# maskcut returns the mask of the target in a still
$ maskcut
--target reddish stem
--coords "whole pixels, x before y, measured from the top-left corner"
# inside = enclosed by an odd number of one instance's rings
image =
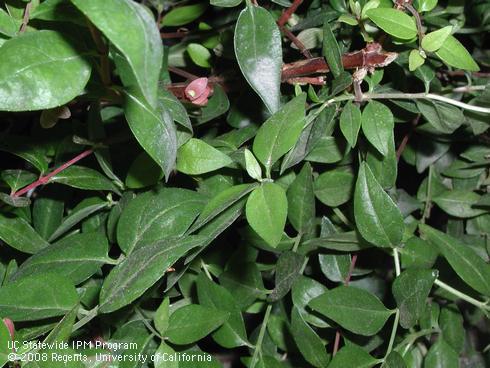
[[[344,286],[348,286],[351,279],[354,268],[357,261],[357,254],[354,254],[352,257],[348,273],[344,281]],[[339,330],[336,331],[336,332],[333,350],[332,354],[334,357],[338,350],[339,349],[340,343],[341,334]]]
[[[297,9],[301,4],[304,0],[294,0],[292,5],[287,9],[283,12],[281,16],[277,22],[280,27],[283,27],[287,22],[292,15]]]
[[[32,6],[32,2],[28,2],[30,3],[27,3],[24,11],[23,20],[20,28],[19,33],[21,33],[25,32],[26,29],[30,18],[30,11]]]
[[[419,122],[421,115],[419,114],[412,122],[410,130],[406,133],[401,142],[396,152],[397,162],[400,158],[407,145],[410,138]]]
[[[284,26],[280,26],[280,28],[283,32],[294,44],[307,59],[311,59],[313,57],[309,50],[307,49],[306,48],[302,42],[288,29]]]
[[[41,185],[47,184],[52,177],[86,157],[93,153],[95,151],[92,149],[88,149],[67,162],[63,164],[54,170],[50,173],[46,175],[41,177],[36,181],[21,189],[17,191],[12,194],[13,197],[19,197],[27,193],[31,190]]]

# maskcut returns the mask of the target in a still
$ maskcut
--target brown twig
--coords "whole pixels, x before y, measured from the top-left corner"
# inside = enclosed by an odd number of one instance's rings
[[[96,46],[96,48],[100,56],[100,66],[99,73],[101,77],[102,81],[105,86],[111,86],[110,67],[108,53],[109,50],[107,44],[105,44],[102,38],[100,31],[87,19],[88,28]]]
[[[180,76],[192,81],[192,80],[197,79],[200,77],[181,69],[176,67],[170,66],[168,66],[168,70],[173,73]]]
[[[307,59],[311,59],[313,57],[309,50],[307,49],[306,48],[302,42],[288,29],[284,26],[279,26],[282,31],[291,41]]]
[[[58,167],[48,174],[39,178],[38,180],[19,190],[13,193],[11,197],[19,197],[27,193],[33,189],[41,185],[47,184],[52,177],[86,157],[93,153],[95,149],[87,149],[72,159]]]
[[[21,26],[19,30],[19,33],[21,33],[25,32],[26,29],[30,18],[30,11],[32,6],[32,2],[28,2],[26,5],[24,12],[23,18]]]
[[[348,273],[344,281],[344,286],[348,286],[351,279],[354,268],[357,261],[357,254],[354,254],[351,259],[351,261]],[[333,350],[332,353],[333,357],[337,353],[340,343],[341,334],[339,330],[336,331],[336,332]]]
[[[166,39],[183,38],[190,34],[189,30],[185,29],[180,29],[175,32],[161,32],[160,35],[162,39]]]
[[[412,122],[410,129],[405,135],[402,140],[396,152],[397,162],[400,158],[407,145],[409,140],[420,120],[421,116],[420,113]]]
[[[283,12],[277,23],[279,27],[283,27],[287,22],[303,1],[304,0],[294,0],[291,6]]]

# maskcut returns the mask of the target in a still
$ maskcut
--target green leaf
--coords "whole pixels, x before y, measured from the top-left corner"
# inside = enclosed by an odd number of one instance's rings
[[[262,276],[255,262],[244,262],[240,264],[240,268],[230,269],[221,274],[219,278],[220,282],[234,297],[236,301],[242,309],[242,310],[247,307],[258,298],[263,297],[266,291],[263,284]]]
[[[183,127],[192,133],[193,129],[189,116],[185,108],[182,104],[171,92],[163,88],[159,90],[158,97],[159,111],[168,111],[174,120]]]
[[[189,233],[193,232],[203,226],[245,196],[258,186],[255,184],[241,184],[229,188],[219,193],[206,203],[198,218],[189,230]]]
[[[248,175],[252,178],[259,181],[262,179],[262,170],[257,160],[251,151],[245,148],[244,152],[246,168]]]
[[[204,198],[196,192],[185,189],[177,188],[163,188],[157,191],[149,191],[139,195],[128,204],[124,209],[119,220],[117,228],[117,237],[119,245],[124,252],[128,255],[138,249],[147,245],[153,244],[166,238],[180,236],[184,234],[201,210],[204,205]]]
[[[402,240],[404,229],[403,218],[397,206],[377,181],[367,163],[362,163],[359,170],[354,197],[354,212],[357,228],[364,239],[377,246],[382,247],[393,247],[398,245]]]
[[[62,275],[70,280],[73,284],[78,285],[100,270],[101,266],[107,262],[108,256],[108,242],[104,235],[100,233],[85,233],[83,234],[76,234],[65,238],[43,249],[25,261],[20,267],[16,273],[12,276],[12,280],[21,279],[31,275],[41,275],[48,272],[54,272]]]
[[[9,344],[12,340],[9,331],[6,326],[2,320],[0,320],[0,366],[4,366],[10,359],[8,358],[8,354],[11,353],[11,349],[9,348]]]
[[[200,44],[194,43],[190,43],[187,47],[187,51],[192,61],[197,65],[204,68],[211,68],[211,63],[210,63],[212,56],[209,50]]]
[[[197,236],[190,236],[179,239],[168,239],[136,250],[115,267],[111,271],[104,281],[100,294],[99,309],[101,313],[109,313],[119,309],[129,304],[138,298],[148,289],[156,283],[166,272],[168,268],[172,265],[189,250],[202,245],[207,241],[207,237]]]
[[[82,93],[91,73],[91,68],[89,63],[81,52],[65,36],[53,31],[44,30],[33,32],[27,32],[4,43],[0,55],[0,111],[26,111],[46,109],[62,105],[70,101]]]
[[[248,6],[240,14],[236,24],[234,39],[234,47],[237,60],[242,73],[247,81],[263,101],[271,113],[277,112],[280,107],[280,91],[282,58],[281,35],[274,19],[266,9],[256,6]]]
[[[48,273],[37,275],[29,276],[0,287],[0,317],[7,317],[14,321],[31,321],[63,315],[70,311],[78,302],[78,296],[73,284],[64,277]]]
[[[442,133],[449,134],[453,133],[457,129],[465,122],[465,117],[459,108],[448,104],[438,102],[421,100],[416,100],[417,107],[428,122],[438,131]]]
[[[81,222],[86,219],[91,215],[103,209],[108,207],[108,203],[102,200],[98,197],[88,197],[80,202],[70,213],[69,215],[64,218],[62,222],[55,230],[48,239],[49,242],[55,240]]]
[[[167,13],[163,18],[160,24],[162,27],[169,26],[180,26],[185,25],[192,22],[198,18],[206,11],[207,7],[207,3],[200,3],[196,4],[176,7]]]
[[[355,178],[352,171],[341,168],[326,171],[316,178],[315,183],[315,195],[321,202],[331,207],[337,207],[349,201],[353,194]]]
[[[396,351],[392,351],[386,358],[384,364],[383,362],[382,368],[407,368],[407,366],[402,356]]]
[[[425,59],[421,54],[419,50],[415,50],[410,51],[409,56],[409,69],[410,71],[414,71],[424,64],[425,63]]]
[[[430,268],[433,266],[438,255],[437,247],[415,236],[410,238],[405,242],[405,247],[398,249],[401,254],[402,266],[404,268]]]
[[[371,356],[368,352],[356,345],[348,345],[339,350],[332,360],[328,366],[328,368],[345,368],[349,367],[364,368],[370,368],[378,364],[380,362]]]
[[[300,233],[304,234],[313,228],[315,217],[315,200],[312,176],[312,169],[310,164],[306,163],[289,187],[287,191],[288,207],[288,218],[292,226]]]
[[[326,58],[328,66],[334,77],[335,78],[339,77],[344,70],[342,62],[341,54],[340,49],[335,36],[332,31],[332,30],[328,21],[323,22],[323,56]]]
[[[126,101],[124,108],[125,114],[131,130],[139,143],[149,155],[162,169],[167,180],[175,166],[175,162],[177,154],[177,139],[175,126],[171,115],[163,109],[161,104],[156,110],[149,105],[138,94],[131,91],[125,91]]]
[[[456,368],[460,367],[459,362],[459,358],[458,353],[451,348],[442,338],[439,338],[437,342],[431,346],[425,358],[424,368]]]
[[[210,4],[214,6],[221,7],[233,7],[237,6],[241,4],[242,0],[210,0]]]
[[[49,183],[58,183],[84,190],[105,190],[119,193],[119,191],[112,182],[103,175],[100,172],[90,168],[76,165],[72,165],[49,179]]]
[[[228,320],[230,313],[225,311],[219,311],[215,309],[195,304],[191,304],[182,307],[177,310],[170,316],[169,327],[166,334],[170,342],[180,345],[189,344],[199,340],[215,330]]]
[[[468,218],[477,216],[486,213],[484,209],[472,207],[480,201],[480,196],[474,192],[465,190],[461,190],[455,189],[456,190],[444,191],[432,199],[437,205],[447,213],[453,216],[461,218]]]
[[[277,262],[275,274],[275,286],[268,298],[271,303],[284,297],[290,290],[295,280],[300,276],[300,272],[304,263],[305,257],[295,252],[287,251],[282,253]]]
[[[418,0],[418,10],[421,12],[426,12],[430,11],[436,7],[438,2],[438,0]]]
[[[20,24],[19,20],[12,17],[5,11],[2,9],[0,9],[0,33],[9,37],[13,37],[16,36],[20,28],[21,22]]]
[[[318,258],[319,258],[320,267],[324,275],[330,280],[334,282],[344,282],[348,276],[350,271],[351,263],[351,259],[350,255],[342,254],[319,254]]]
[[[166,297],[157,309],[153,318],[155,326],[158,332],[162,335],[164,335],[168,327],[169,323],[169,318],[170,310],[169,312],[170,301],[169,297]]]
[[[370,101],[363,110],[361,119],[362,129],[367,139],[383,156],[387,156],[389,148],[388,143],[393,135],[394,121],[393,115],[387,106],[377,101]]]
[[[316,280],[302,275],[300,275],[293,284],[292,287],[291,293],[293,304],[306,322],[318,327],[327,327],[328,325],[324,320],[315,314],[309,312],[306,307],[311,300],[325,293],[328,289]]]
[[[229,312],[229,317],[227,321],[215,331],[212,334],[213,339],[219,344],[225,348],[229,349],[241,346],[250,346],[247,340],[247,335],[242,315],[239,307],[231,294],[226,288],[211,281],[202,272],[197,279],[197,292],[200,305],[215,309],[221,312]]]
[[[385,156],[381,155],[377,150],[370,146],[367,148],[366,161],[376,179],[383,188],[387,189],[395,187],[398,170],[398,162],[396,154],[395,144],[393,135],[392,134],[387,143],[388,147],[388,151]]]
[[[255,232],[271,246],[276,247],[281,240],[286,220],[288,204],[286,195],[283,189],[278,185],[274,183],[265,183],[253,190],[248,199],[246,205],[246,216],[248,222]]]
[[[42,197],[35,200],[33,207],[33,224],[34,228],[39,234],[39,235],[45,239],[49,239],[50,237],[61,224],[62,222],[64,210],[64,204],[62,200],[57,198]]]
[[[458,240],[450,236],[421,223],[419,227],[422,233],[427,239],[430,242],[437,246],[442,254],[461,279],[463,279],[466,283],[479,292],[488,296],[490,295],[490,269],[483,259],[476,254],[472,248]]]
[[[426,305],[426,300],[434,282],[437,277],[437,271],[428,269],[424,270],[420,269],[409,269],[401,273],[395,280],[392,286],[392,292],[400,312],[400,325],[404,328],[408,329],[412,327],[416,324]]]
[[[179,363],[177,359],[173,360],[169,359],[170,356],[174,356],[176,353],[171,347],[163,342],[162,341],[155,354],[155,358],[154,363],[155,368],[179,368]]]
[[[31,254],[35,253],[49,245],[25,220],[19,217],[8,217],[0,213],[0,239],[12,247],[22,252]]]
[[[230,104],[227,96],[223,89],[218,83],[213,86],[213,94],[209,100],[206,106],[201,109],[201,113],[196,119],[198,125],[203,124],[216,118],[222,115],[228,111]]]
[[[328,367],[329,359],[325,347],[321,339],[307,323],[303,319],[297,308],[293,307],[291,314],[291,328],[292,334],[298,348],[303,356],[309,363],[318,368]]]
[[[161,168],[146,152],[143,152],[138,155],[129,168],[128,173],[125,180],[125,184],[127,188],[134,189],[139,189],[154,185],[156,184],[163,178],[164,174]]]
[[[14,192],[37,180],[38,176],[28,171],[22,170],[5,170],[1,172],[1,179],[6,182],[9,186],[12,192]]]
[[[359,131],[361,127],[361,111],[358,106],[353,103],[349,100],[344,107],[340,116],[340,128],[342,133],[351,147],[355,147],[357,142]]]
[[[464,347],[466,334],[463,317],[459,310],[458,306],[455,303],[446,307],[442,308],[439,318],[439,325],[443,339],[458,353],[462,352]]]
[[[305,108],[306,94],[302,93],[289,102],[262,124],[257,133],[253,145],[253,151],[258,159],[266,168],[269,173],[270,169],[278,159],[288,152],[296,143],[299,138],[305,122]]]
[[[191,175],[197,175],[202,174],[216,170],[226,166],[232,163],[232,161],[230,157],[200,139],[191,138],[189,141],[179,148],[177,159],[177,170],[183,173]]]
[[[453,28],[452,26],[447,26],[435,31],[431,32],[425,35],[421,41],[421,45],[423,49],[429,52],[434,52],[440,49],[448,37],[451,33]]]
[[[140,4],[130,0],[108,0],[104,1],[94,0],[70,0],[75,6],[95,25],[124,56],[132,71],[140,89],[145,98],[151,106],[156,107],[158,80],[163,58],[163,48],[159,32],[151,13]]]
[[[365,336],[370,336],[374,335],[383,327],[387,320],[393,312],[386,308],[380,300],[368,291],[354,287],[341,286],[330,290],[310,302],[309,306],[314,310],[338,323],[342,327],[357,334]]]
[[[471,71],[479,71],[480,69],[470,54],[466,49],[455,37],[451,35],[447,37],[442,46],[437,52],[436,50],[436,55],[444,62],[450,66],[457,68],[466,70]]]
[[[397,38],[404,40],[409,40],[417,36],[417,28],[414,19],[401,10],[386,8],[377,8],[375,9],[371,9],[366,12],[367,17],[372,20],[375,24],[389,34]]]

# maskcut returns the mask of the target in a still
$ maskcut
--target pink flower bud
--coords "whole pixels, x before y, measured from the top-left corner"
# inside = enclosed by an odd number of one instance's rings
[[[198,106],[203,106],[207,104],[209,95],[212,93],[212,90],[208,83],[208,78],[202,77],[204,78],[199,78],[192,81],[185,89],[185,95],[188,100],[192,103]]]
[[[14,339],[15,329],[15,328],[14,324],[12,320],[8,318],[4,318],[3,321],[8,330],[10,335],[12,339]]]

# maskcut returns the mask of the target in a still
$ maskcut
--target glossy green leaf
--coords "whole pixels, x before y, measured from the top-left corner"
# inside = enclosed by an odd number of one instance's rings
[[[236,26],[234,40],[234,47],[237,60],[242,73],[250,85],[260,97],[271,113],[277,112],[280,107],[280,91],[282,58],[281,35],[274,19],[266,9],[256,6],[248,6],[240,14]]]
[[[156,106],[158,80],[163,58],[163,47],[158,29],[155,25],[155,21],[149,12],[140,4],[130,0],[108,0],[103,2],[96,0],[70,0],[117,48],[125,57],[129,65],[141,91],[145,98],[151,106]]]
[[[127,188],[134,189],[139,189],[154,185],[156,184],[163,178],[164,174],[161,168],[146,152],[143,152],[139,155],[138,155],[131,165],[125,180],[125,184]]]
[[[210,333],[215,330],[228,320],[230,313],[225,311],[219,311],[215,309],[195,304],[190,304],[178,309],[170,316],[169,327],[167,330],[166,335],[171,343],[181,345],[188,344],[199,340]]]
[[[402,216],[399,209],[393,201],[380,185],[377,181],[369,167],[366,163],[362,163],[358,175],[354,197],[354,212],[357,228],[364,239],[377,246],[382,247],[392,247],[396,246],[401,242],[404,230],[404,225]]]
[[[9,343],[10,343],[12,339],[10,335],[9,331],[3,321],[0,321],[0,366],[4,366],[9,360],[8,354],[11,353],[11,350],[9,347]]]
[[[0,33],[9,37],[14,37],[18,32],[20,28],[20,24],[19,20],[12,17],[3,9],[0,9]]]
[[[323,54],[326,59],[328,65],[330,70],[335,78],[339,77],[343,71],[343,67],[340,49],[335,36],[333,33],[329,22],[325,21],[323,25]]]
[[[480,69],[470,54],[466,49],[455,37],[450,35],[446,39],[441,47],[436,51],[436,55],[444,62],[450,66],[457,68],[466,70],[471,71],[477,71]]]
[[[420,100],[416,101],[417,107],[431,126],[432,126],[439,132],[448,134],[452,133],[464,123],[465,117],[459,108],[451,105],[432,101]]]
[[[321,202],[331,207],[337,207],[349,201],[353,194],[355,178],[353,172],[340,168],[335,170],[325,171],[315,179],[315,195]]]
[[[377,150],[372,147],[368,147],[366,155],[366,161],[376,179],[382,187],[386,189],[393,188],[396,182],[398,171],[398,161],[396,153],[395,143],[393,135],[387,140],[388,149],[387,154],[383,156]]]
[[[439,326],[441,330],[441,334],[443,338],[455,351],[459,353],[463,350],[465,342],[466,336],[464,325],[464,320],[462,315],[457,305],[453,304],[441,309],[439,319]]]
[[[351,259],[350,255],[340,254],[319,254],[318,259],[319,259],[320,267],[324,275],[330,280],[334,282],[344,282],[349,274],[351,265]]]
[[[392,288],[393,295],[400,311],[400,325],[404,328],[411,328],[416,324],[425,307],[427,298],[434,282],[437,277],[437,271],[428,269],[424,270],[420,269],[410,269],[403,272],[397,277],[393,283]]]
[[[305,233],[312,229],[315,218],[315,200],[312,175],[312,169],[310,164],[306,163],[289,187],[287,191],[288,207],[288,218],[293,227],[300,233]]]
[[[111,271],[104,281],[100,294],[99,309],[101,313],[108,313],[119,309],[129,304],[142,295],[145,291],[156,283],[166,272],[168,268],[187,252],[196,247],[203,245],[207,238],[200,236],[191,236],[179,239],[171,239],[155,243],[136,250],[115,267]]]
[[[180,26],[185,25],[192,22],[198,18],[206,11],[207,5],[206,3],[200,3],[196,4],[188,5],[177,7],[168,12],[163,18],[160,24],[162,27],[169,26]]]
[[[487,212],[481,208],[474,207],[480,199],[480,196],[474,192],[455,189],[457,190],[445,191],[437,195],[433,200],[437,205],[447,213],[455,217],[464,218],[474,217]]]
[[[18,217],[8,217],[0,213],[0,239],[10,246],[22,252],[32,254],[50,245],[23,219]]]
[[[300,272],[304,263],[304,256],[292,251],[287,251],[282,253],[277,262],[275,274],[275,286],[268,298],[269,301],[274,302],[284,297],[290,290],[295,280],[300,276]]]
[[[364,134],[368,140],[383,156],[387,155],[389,150],[388,143],[393,135],[394,121],[393,115],[387,106],[377,101],[370,101],[363,110],[362,115],[362,129]]]
[[[426,59],[422,56],[420,51],[415,49],[409,52],[409,69],[410,71],[414,71],[416,70],[423,65],[424,65]]]
[[[255,262],[245,262],[240,264],[240,269],[234,268],[235,269],[230,269],[221,274],[219,279],[221,284],[233,295],[236,301],[242,309],[249,306],[256,298],[264,296],[266,292],[260,272]]]
[[[139,248],[155,243],[166,238],[180,236],[184,234],[201,210],[204,204],[204,198],[196,192],[184,189],[176,188],[164,188],[157,191],[149,191],[139,195],[134,199],[130,201],[123,211],[119,220],[117,228],[117,239],[122,250],[128,255]]]
[[[288,205],[286,194],[281,187],[274,183],[265,183],[253,190],[248,199],[246,205],[246,214],[247,220],[250,225],[260,237],[264,239],[270,246],[274,247],[278,245],[282,237],[287,215]]]
[[[438,247],[440,252],[446,259],[459,276],[463,280],[474,289],[485,295],[490,295],[490,266],[468,246],[455,238],[426,225],[422,224],[419,226],[422,233],[427,240]]]
[[[229,314],[227,321],[214,332],[212,334],[213,339],[222,346],[229,349],[237,347],[250,345],[247,340],[247,335],[243,318],[239,307],[231,294],[226,288],[211,281],[202,272],[197,280],[197,292],[200,305],[215,309],[220,312],[228,312]]]
[[[404,40],[409,40],[417,36],[417,28],[414,19],[404,12],[400,10],[387,8],[375,8],[377,9],[372,9],[366,12],[367,17],[372,20],[375,24],[389,34],[397,38]]]
[[[204,68],[211,68],[211,60],[212,56],[210,51],[205,47],[200,44],[194,43],[190,43],[187,47],[187,51],[192,61],[197,65]]]
[[[349,100],[344,107],[340,116],[340,128],[344,136],[351,147],[355,147],[357,142],[359,131],[361,127],[361,111],[358,106],[353,103]]]
[[[62,200],[55,198],[44,197],[36,200],[33,205],[33,227],[39,234],[39,235],[45,239],[49,239],[50,237],[61,224],[63,218],[64,204]]]
[[[447,26],[435,31],[431,32],[425,35],[422,40],[421,44],[424,50],[431,52],[434,52],[440,49],[448,37],[451,33],[453,28],[452,26]]]
[[[386,358],[384,364],[383,362],[382,368],[407,368],[407,366],[402,356],[396,351],[392,351]]]
[[[313,299],[320,295],[324,294],[328,289],[316,280],[302,275],[300,275],[295,281],[292,286],[291,293],[293,304],[306,322],[318,327],[327,327],[328,325],[324,320],[315,314],[311,313],[307,307],[308,303]]]
[[[425,358],[424,368],[456,368],[460,367],[459,362],[459,358],[458,353],[451,348],[442,338],[439,338],[437,342],[430,348]]]
[[[4,43],[0,55],[0,111],[26,111],[46,109],[62,105],[70,101],[82,93],[91,73],[91,67],[83,53],[77,49],[76,43],[71,42],[63,35],[54,31],[43,30],[35,32],[27,32]]]
[[[119,191],[111,181],[98,171],[84,166],[73,165],[50,178],[49,183],[58,183],[84,190],[103,190],[112,191],[118,193]]]
[[[348,367],[365,368],[369,368],[373,367],[378,364],[378,360],[373,357],[367,352],[363,349],[356,345],[350,345],[344,347],[337,352],[328,366],[328,368],[344,368]]]
[[[203,141],[203,140],[192,138],[185,144],[179,148],[177,158],[177,170],[183,173],[191,175],[198,175],[217,170],[232,163],[230,157]]]
[[[155,110],[143,99],[137,93],[126,91],[125,115],[132,131],[138,142],[149,155],[162,169],[167,179],[174,168],[177,154],[177,141],[176,130],[171,115],[160,106]]]
[[[245,148],[244,152],[246,168],[247,172],[251,178],[255,179],[256,180],[261,180],[262,178],[262,170],[257,160],[251,151]]]
[[[370,336],[376,334],[384,325],[392,313],[376,296],[365,290],[352,287],[342,286],[332,289],[310,301],[309,306],[314,310],[338,323],[342,327],[357,334],[365,336]]]
[[[308,362],[314,366],[319,368],[326,367],[329,362],[329,358],[326,352],[325,346],[320,338],[308,324],[303,319],[297,308],[293,307],[291,314],[291,328],[293,337],[301,353]]]
[[[164,335],[168,327],[169,321],[170,310],[169,309],[170,304],[170,300],[167,296],[157,309],[153,318],[154,320],[155,327],[160,334]]]
[[[78,302],[78,297],[75,288],[71,282],[65,278],[51,273],[44,273],[40,275],[35,275],[23,278],[0,287],[0,317],[7,317],[14,321],[30,321],[63,315],[70,311]]]
[[[42,275],[43,273],[52,272],[62,275],[70,280],[73,284],[78,285],[100,270],[101,266],[107,262],[108,256],[108,246],[107,239],[100,233],[85,233],[83,234],[76,234],[65,238],[43,249],[27,260],[21,265],[16,273],[12,276],[12,280],[21,279],[31,275]]]
[[[253,152],[259,160],[266,168],[268,172],[277,160],[289,151],[296,143],[299,138],[305,122],[305,108],[306,94],[302,93],[289,102],[262,124],[257,133],[253,145]]]

